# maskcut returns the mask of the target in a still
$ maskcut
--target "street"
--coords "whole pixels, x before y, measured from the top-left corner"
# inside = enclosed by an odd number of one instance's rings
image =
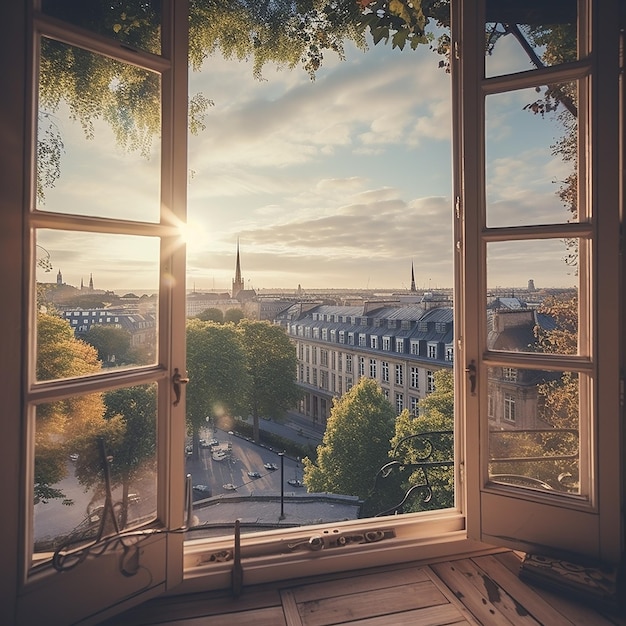
[[[232,443],[231,455],[221,460],[214,460],[211,448],[199,448],[199,459],[187,458],[186,468],[188,473],[192,475],[192,485],[200,484],[209,486],[211,496],[236,493],[244,495],[261,492],[280,494],[280,469],[281,459],[277,452],[268,449],[233,434],[218,429],[213,436],[219,441],[221,447],[225,444]],[[288,484],[288,480],[302,480],[302,466],[298,461],[284,456],[284,478],[286,490],[293,491],[294,487]],[[208,497],[208,493],[194,490],[194,501]],[[264,463],[275,463],[278,470],[269,470],[264,468]],[[250,478],[246,472],[260,472],[261,478]],[[234,486],[235,490],[223,487],[225,485]]]

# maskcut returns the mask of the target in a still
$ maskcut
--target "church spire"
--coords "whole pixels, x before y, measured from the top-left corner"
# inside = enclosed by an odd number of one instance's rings
[[[416,288],[414,272],[414,266],[412,261],[411,268],[411,284],[410,291],[412,292],[416,292]]]
[[[244,283],[243,279],[241,275],[240,258],[239,245],[239,237],[237,240],[236,269],[235,270],[235,277],[232,283],[232,292],[231,297],[235,299],[238,293],[244,289]]]

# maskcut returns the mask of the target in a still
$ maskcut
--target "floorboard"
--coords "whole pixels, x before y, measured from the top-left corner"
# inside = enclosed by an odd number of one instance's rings
[[[510,550],[431,563],[407,564],[364,571],[322,576],[313,578],[245,588],[237,600],[224,593],[213,592],[185,597],[163,598],[151,601],[107,622],[101,626],[225,626],[451,626],[455,625],[490,626],[626,626],[626,618],[538,587],[519,579],[518,572],[523,555]]]

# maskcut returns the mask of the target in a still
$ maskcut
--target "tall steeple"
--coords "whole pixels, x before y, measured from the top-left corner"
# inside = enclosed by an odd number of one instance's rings
[[[414,266],[412,261],[411,268],[411,282],[410,291],[412,292],[416,292],[416,287],[414,273]]]
[[[235,299],[238,293],[244,289],[244,283],[243,279],[241,275],[240,258],[239,245],[239,237],[237,240],[237,247],[236,264],[235,277],[232,283],[232,290],[231,297]]]
[[[94,287],[93,282],[93,277],[91,273],[90,275],[89,286],[89,290],[92,291],[93,291]]]
[[[59,268],[57,275],[57,277],[56,282],[58,286],[61,286],[63,283],[62,274],[60,269]]]

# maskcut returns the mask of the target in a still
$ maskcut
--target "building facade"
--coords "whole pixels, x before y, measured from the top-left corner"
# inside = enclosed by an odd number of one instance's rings
[[[277,318],[295,344],[298,363],[297,380],[304,393],[298,410],[317,424],[325,425],[331,409],[333,398],[339,397],[365,376],[378,382],[383,392],[399,414],[406,408],[414,415],[418,415],[418,401],[434,390],[434,374],[438,369],[452,369],[454,359],[453,336],[453,313],[451,308],[445,307],[426,310],[420,305],[393,306],[383,303],[366,303],[362,306],[310,306],[294,305]]]

